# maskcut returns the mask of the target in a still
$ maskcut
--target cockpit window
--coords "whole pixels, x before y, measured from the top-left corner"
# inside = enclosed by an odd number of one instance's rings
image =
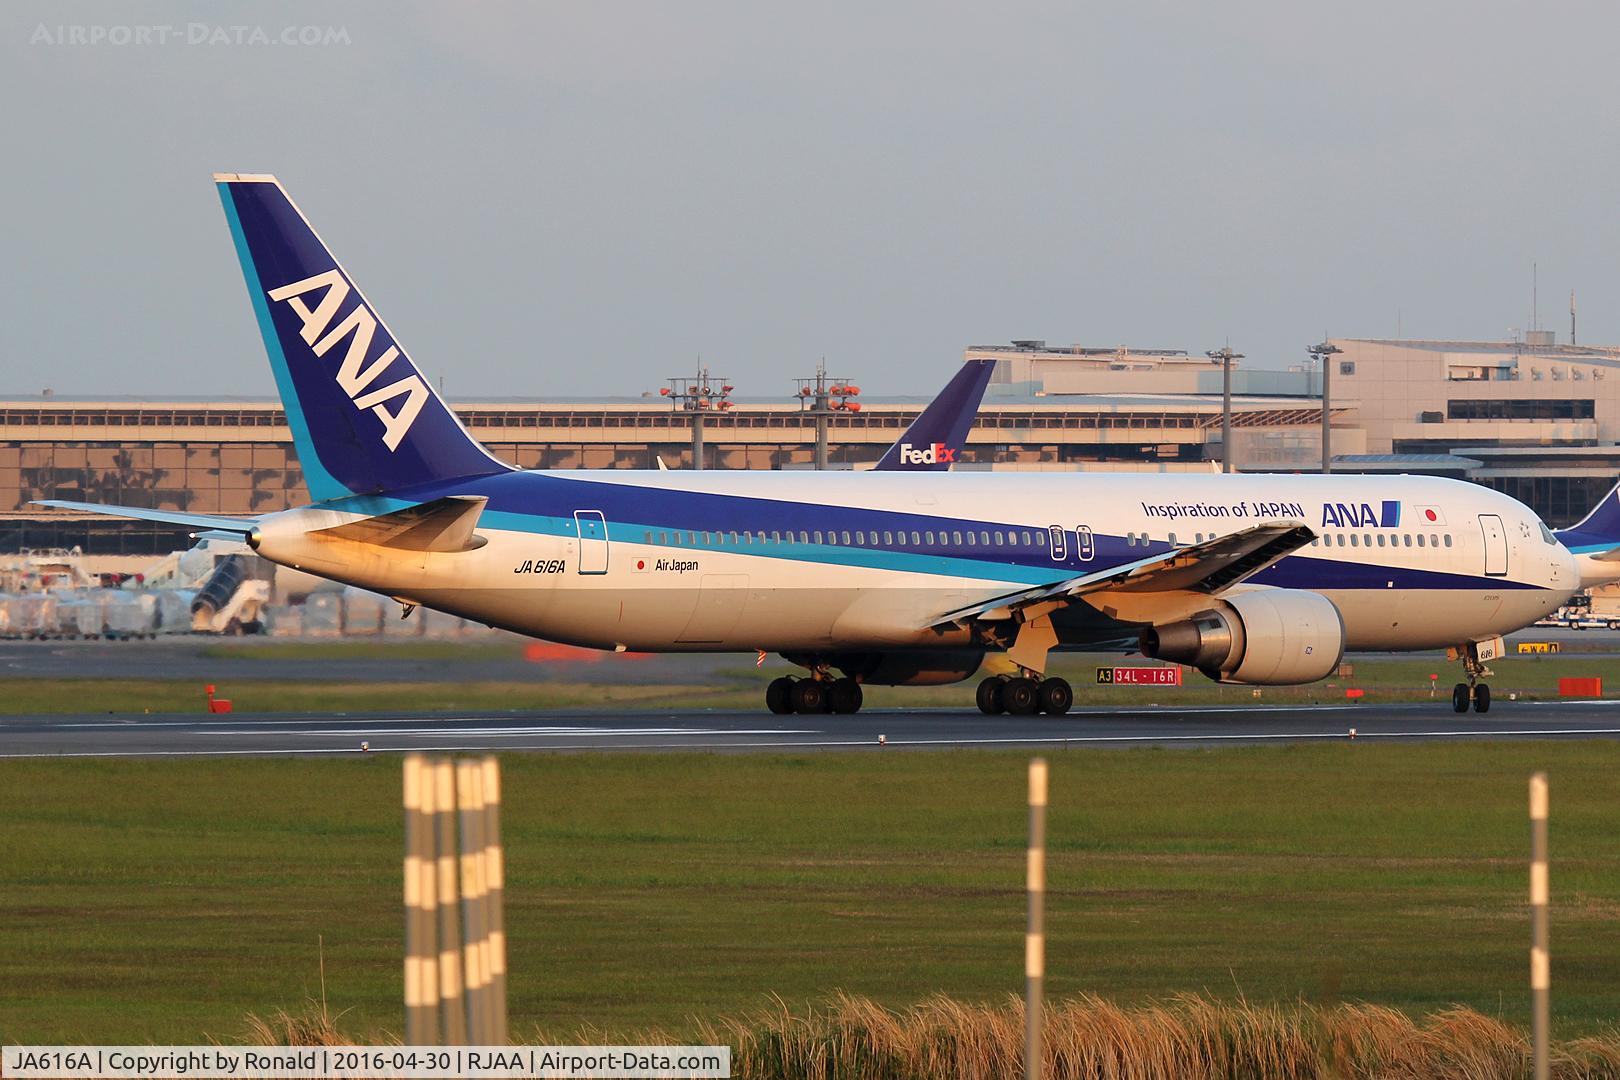
[[[1543,540],[1549,545],[1556,546],[1558,542],[1544,522],[1538,522],[1538,523]]]

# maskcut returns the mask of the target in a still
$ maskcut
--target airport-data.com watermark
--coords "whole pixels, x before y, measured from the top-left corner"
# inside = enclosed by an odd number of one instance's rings
[[[258,47],[314,47],[351,45],[351,39],[346,26],[308,24],[275,26],[190,22],[181,24],[37,24],[29,36],[29,45],[64,47],[147,47],[172,46],[207,47],[235,46]]]

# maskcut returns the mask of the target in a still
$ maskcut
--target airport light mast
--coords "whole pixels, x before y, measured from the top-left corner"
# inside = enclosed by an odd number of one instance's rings
[[[797,387],[795,394],[802,412],[807,412],[814,418],[816,429],[815,470],[822,471],[828,467],[828,431],[830,417],[838,412],[857,413],[862,409],[860,403],[851,399],[860,395],[860,388],[845,379],[832,379],[827,376],[824,363],[820,363],[813,378],[795,380]]]
[[[1223,370],[1222,452],[1222,472],[1230,474],[1233,470],[1233,451],[1231,437],[1232,403],[1231,392],[1231,370],[1233,361],[1244,358],[1244,354],[1235,352],[1227,345],[1218,350],[1211,350],[1205,353],[1211,361],[1221,363]]]
[[[1321,402],[1322,412],[1321,453],[1323,474],[1330,474],[1332,470],[1330,387],[1332,357],[1344,351],[1329,341],[1308,347],[1307,353],[1320,364],[1322,375]]]
[[[701,366],[694,377],[676,377],[668,380],[668,385],[660,389],[660,395],[669,399],[675,411],[685,411],[690,415],[692,427],[692,446],[693,468],[701,471],[704,466],[704,431],[706,416],[712,412],[724,412],[735,406],[729,399],[734,389],[724,378],[712,377],[707,366]]]

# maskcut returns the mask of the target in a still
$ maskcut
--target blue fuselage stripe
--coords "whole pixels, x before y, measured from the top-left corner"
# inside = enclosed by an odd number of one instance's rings
[[[1066,533],[1062,558],[1053,559],[1051,544],[1025,546],[1022,539],[1047,530],[1027,524],[817,504],[568,478],[552,474],[520,472],[423,486],[385,496],[356,496],[331,503],[330,508],[376,515],[450,494],[482,495],[490,500],[479,522],[487,528],[554,536],[574,536],[574,511],[589,509],[605,514],[609,541],[646,544],[671,550],[708,550],[804,563],[847,566],[1032,585],[1050,583],[1171,550],[1169,543],[1095,533],[1087,560],[1080,557],[1072,531]],[[1260,584],[1316,590],[1523,590],[1541,586],[1510,579],[1295,554],[1249,579]],[[1017,533],[1018,546],[957,542],[955,536],[995,535]],[[758,535],[820,533],[827,542],[759,542]],[[844,543],[843,533],[878,534],[877,544]],[[950,536],[949,543],[911,543],[912,533]],[[753,544],[739,542],[745,531],[755,537]]]

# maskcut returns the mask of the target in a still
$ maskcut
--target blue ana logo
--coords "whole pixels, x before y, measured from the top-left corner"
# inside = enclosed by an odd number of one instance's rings
[[[1377,512],[1370,503],[1324,503],[1322,521],[1323,527],[1352,528],[1398,528],[1400,524],[1400,501],[1382,501]]]

